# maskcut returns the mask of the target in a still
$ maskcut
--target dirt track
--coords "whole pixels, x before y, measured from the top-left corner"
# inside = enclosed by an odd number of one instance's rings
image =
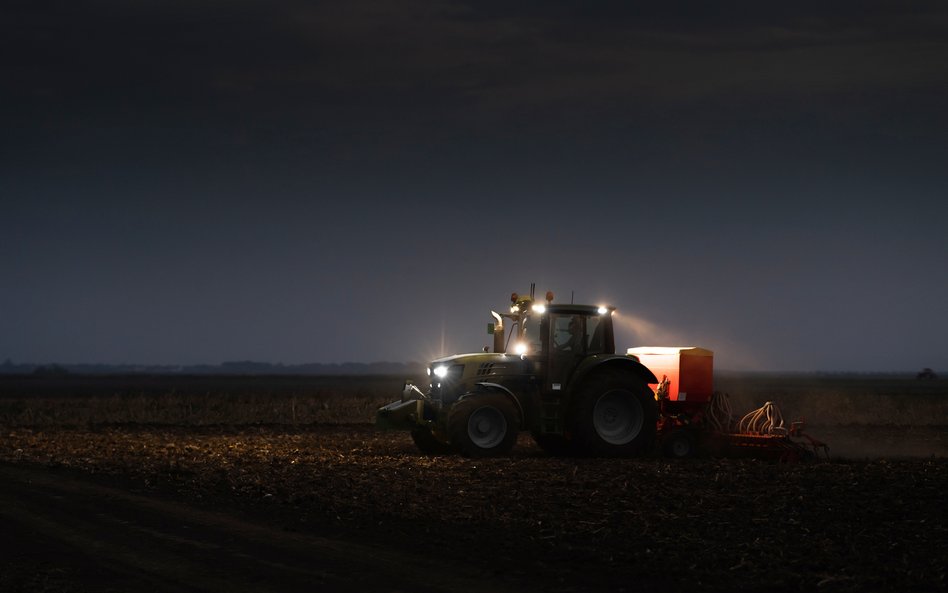
[[[702,460],[697,461],[553,459],[524,443],[510,459],[472,461],[453,457],[431,459],[417,455],[405,434],[380,434],[365,425],[284,429],[112,427],[93,430],[8,431],[0,451],[0,527],[4,530],[1,591],[434,591],[438,590],[783,591],[945,591],[948,539],[944,494],[948,487],[948,463],[944,458],[880,459],[787,466],[752,461]],[[945,442],[943,428],[922,436],[922,442]]]
[[[72,590],[157,591],[298,591],[311,590],[356,591],[484,591],[474,574],[454,566],[452,572],[424,557],[412,556],[405,551],[292,532],[266,522],[252,522],[227,513],[215,512],[155,495],[102,485],[61,472],[11,466],[0,466],[3,488],[0,497],[0,523],[5,534],[4,575],[0,580],[3,591]],[[425,582],[415,582],[418,574],[425,574]]]

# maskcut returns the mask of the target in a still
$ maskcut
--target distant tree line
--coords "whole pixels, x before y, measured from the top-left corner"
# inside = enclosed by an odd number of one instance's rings
[[[370,363],[309,363],[292,365],[251,361],[230,361],[215,365],[206,364],[198,365],[145,365],[123,364],[70,364],[54,363],[48,364],[14,363],[8,358],[0,367],[0,374],[30,374],[48,376],[58,376],[72,374],[151,374],[212,375],[392,375],[415,373],[424,369],[423,363],[374,362]]]

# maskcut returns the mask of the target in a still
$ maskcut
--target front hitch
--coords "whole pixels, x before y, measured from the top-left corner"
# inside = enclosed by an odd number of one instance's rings
[[[425,416],[425,408],[426,398],[423,392],[410,382],[406,381],[400,400],[395,401],[377,410],[375,426],[380,430],[410,430],[422,423]]]
[[[402,392],[401,401],[404,402],[424,399],[425,397],[424,393],[409,381],[406,381]]]

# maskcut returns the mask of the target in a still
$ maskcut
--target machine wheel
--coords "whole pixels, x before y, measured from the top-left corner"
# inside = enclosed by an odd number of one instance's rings
[[[513,403],[504,395],[497,393],[467,395],[453,406],[448,418],[448,430],[451,443],[465,457],[491,457],[504,455],[510,452],[516,441],[519,429],[519,414]]]
[[[548,454],[554,456],[568,456],[572,454],[574,450],[573,443],[562,435],[552,434],[543,434],[533,433],[532,436],[534,440],[541,449]]]
[[[450,445],[439,440],[435,437],[427,426],[418,426],[411,430],[411,437],[418,449],[425,455],[443,455],[451,453],[452,449]]]
[[[681,428],[672,431],[662,439],[662,452],[664,456],[671,458],[683,459],[695,456],[696,452],[696,446],[694,436],[688,429]]]
[[[643,454],[652,446],[655,437],[657,417],[657,411],[653,393],[643,381],[634,375],[625,373],[603,373],[590,378],[585,386],[579,391],[572,407],[572,418],[573,432],[579,454],[614,457],[629,457]]]

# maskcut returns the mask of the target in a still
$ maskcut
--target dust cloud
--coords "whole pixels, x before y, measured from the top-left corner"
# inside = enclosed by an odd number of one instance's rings
[[[837,460],[890,459],[911,458],[948,458],[948,427],[940,426],[814,426],[806,431],[829,445],[831,458]]]
[[[768,400],[778,405],[786,422],[804,421],[806,433],[830,445],[831,458],[843,460],[914,458],[948,458],[948,382],[920,382],[911,375],[870,375],[848,374],[828,375],[795,373],[738,373],[723,372],[715,374],[715,389],[728,394],[733,412],[738,415],[758,407]]]

